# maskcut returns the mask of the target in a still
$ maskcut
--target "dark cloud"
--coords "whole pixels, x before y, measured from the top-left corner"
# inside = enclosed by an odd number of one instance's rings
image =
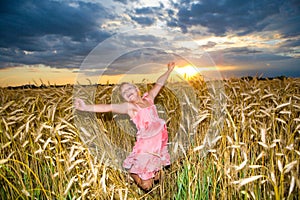
[[[1,56],[0,68],[10,63],[21,64],[38,64],[42,63],[48,65],[55,65],[55,67],[63,67],[67,65],[77,64],[73,67],[78,67],[78,63],[73,62],[80,56],[86,55],[96,45],[101,41],[108,37],[110,34],[99,28],[103,20],[107,18],[112,18],[104,8],[99,4],[86,3],[82,2],[70,3],[63,1],[39,1],[29,0],[27,1],[19,0],[13,1],[1,1],[0,24],[1,29],[0,36],[0,52],[10,52],[11,55]],[[24,53],[29,51],[29,54]]]
[[[292,58],[290,56],[286,56],[278,55],[272,53],[262,52],[263,53],[243,54],[234,54],[232,53],[228,54],[228,53],[223,56],[228,60],[234,61],[237,66],[240,64],[242,66],[244,66],[251,65],[251,61],[255,66],[258,62],[263,62],[267,63],[268,62],[272,62],[290,59]],[[233,64],[232,62],[231,64]]]
[[[137,17],[135,16],[131,16],[131,19],[135,21],[139,24],[142,25],[149,26],[153,24],[154,24],[155,20],[155,18],[151,17],[144,16],[146,17],[141,16]]]
[[[144,14],[142,15],[147,14],[154,14],[154,10],[156,10],[151,7],[144,7],[142,8],[135,9],[135,13],[139,15]]]
[[[294,60],[298,60],[287,54],[286,55],[278,54],[275,52],[266,51],[258,50],[254,48],[244,47],[238,47],[234,48],[227,48],[223,50],[209,52],[209,54],[216,64],[216,65],[221,66],[235,66],[241,70],[251,67],[256,70],[259,70],[259,68],[263,68],[268,63],[272,63],[273,66],[283,67],[288,67],[289,65],[288,63]],[[286,66],[283,66],[282,63],[285,63]]]
[[[260,53],[263,51],[255,50],[254,48],[242,47],[236,47],[234,48],[225,48],[227,49],[223,50],[223,53],[228,54],[235,54],[233,55],[242,54],[251,54]]]
[[[154,24],[156,22],[157,18],[162,19],[163,17],[163,13],[162,9],[164,8],[163,4],[160,3],[160,6],[156,7],[143,7],[134,9],[133,12],[135,14],[131,14],[132,11],[128,11],[129,16],[131,16],[131,19],[143,26],[150,26]]]
[[[253,62],[249,62],[243,63],[241,63],[245,65],[241,66],[237,66],[236,64],[236,69],[231,71],[221,71],[222,75],[226,77],[230,77],[235,76],[239,77],[244,76],[252,76],[273,77],[283,76],[292,77],[300,77],[299,66],[300,59],[293,59],[289,58],[291,59],[278,60],[272,61],[273,60],[265,61],[261,61],[261,62],[253,60]]]
[[[195,1],[187,1],[183,0],[178,7],[178,11],[177,18],[173,18],[167,23],[170,25],[178,24],[185,32],[190,27],[199,25],[208,28],[209,32],[219,36],[225,35],[228,32],[233,32],[239,35],[243,35],[268,29],[277,29],[277,21],[279,26],[285,22],[299,20],[299,1],[292,1],[278,0],[274,1],[264,0],[255,0],[245,1],[235,0],[213,1],[209,0]],[[293,27],[293,34],[299,34],[300,27],[299,26],[299,22],[297,27],[289,25],[285,28],[289,28]],[[285,31],[283,27],[282,33],[290,33],[290,31]]]
[[[127,0],[114,0],[115,2],[119,2],[125,4],[126,5],[127,4]]]
[[[124,4],[124,5],[128,5],[128,1],[129,0],[113,0],[114,2],[118,2]],[[140,0],[138,0],[130,0],[129,2],[136,2]]]
[[[295,47],[299,47],[300,45],[300,40],[294,39],[290,39],[288,40],[287,40],[279,46],[281,47],[279,48],[285,48],[288,47],[286,48]]]
[[[205,49],[214,47],[214,46],[218,43],[210,41],[208,42],[207,43],[207,44],[200,46]]]

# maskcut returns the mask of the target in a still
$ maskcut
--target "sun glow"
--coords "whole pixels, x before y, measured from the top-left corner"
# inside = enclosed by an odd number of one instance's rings
[[[198,74],[198,70],[193,66],[191,65],[187,65],[183,67],[178,67],[176,70],[176,72],[180,74],[182,76],[186,78],[192,78],[192,77],[197,75]]]

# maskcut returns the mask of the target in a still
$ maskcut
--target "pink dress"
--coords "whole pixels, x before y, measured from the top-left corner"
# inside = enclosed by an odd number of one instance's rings
[[[162,166],[170,165],[170,156],[167,148],[168,134],[165,122],[163,119],[159,118],[156,108],[152,99],[148,98],[148,92],[142,97],[149,101],[151,105],[145,108],[140,108],[140,106],[136,115],[132,120],[135,124],[138,130],[136,138],[136,142],[130,155],[125,159],[123,163],[123,167],[131,173],[137,174],[141,179],[146,180],[154,177],[156,172],[160,170]]]

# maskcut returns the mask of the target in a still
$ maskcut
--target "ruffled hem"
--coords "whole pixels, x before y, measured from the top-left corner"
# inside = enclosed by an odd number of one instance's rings
[[[149,159],[149,155],[144,155],[144,156],[140,154],[141,155],[134,155],[129,157],[124,161],[123,166],[126,169],[131,173],[137,174],[141,179],[146,180],[147,180],[154,177],[156,172],[160,170],[163,167],[170,165],[169,155],[167,158],[163,157],[159,158],[160,157],[153,157]]]

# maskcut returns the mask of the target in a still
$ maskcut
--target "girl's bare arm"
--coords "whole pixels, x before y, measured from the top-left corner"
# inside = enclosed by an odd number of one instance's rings
[[[157,79],[156,83],[153,88],[149,91],[149,96],[153,99],[155,98],[161,89],[164,85],[174,68],[175,66],[175,62],[171,62],[169,63],[168,64],[168,70]]]
[[[81,99],[75,99],[74,105],[77,110],[91,112],[97,112],[101,113],[106,112],[111,112],[123,114],[127,114],[128,112],[128,103],[114,104],[85,104],[85,102]]]

